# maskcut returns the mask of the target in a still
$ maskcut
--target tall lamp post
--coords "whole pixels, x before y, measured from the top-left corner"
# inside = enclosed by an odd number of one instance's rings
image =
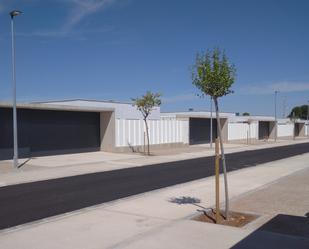
[[[309,138],[309,99],[307,102],[307,125],[306,129],[308,138]]]
[[[210,147],[212,150],[213,138],[213,120],[212,113],[213,111],[212,108],[213,110],[212,105],[212,96],[210,99],[210,110],[211,108],[210,113]]]
[[[277,141],[277,131],[278,127],[277,122],[277,95],[279,91],[276,90],[275,93],[275,141]]]
[[[14,154],[13,159],[15,168],[18,168],[18,147],[17,128],[17,117],[16,98],[16,82],[15,63],[15,42],[14,37],[15,39],[14,30],[14,17],[22,14],[22,12],[17,10],[14,10],[9,13],[11,17],[11,25],[12,45],[12,78],[13,98],[13,138]]]

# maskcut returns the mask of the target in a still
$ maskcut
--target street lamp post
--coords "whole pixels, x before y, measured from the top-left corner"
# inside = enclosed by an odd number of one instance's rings
[[[277,141],[277,131],[278,127],[277,122],[277,95],[279,91],[275,91],[275,141]]]
[[[212,110],[212,96],[210,99],[210,147],[212,150],[213,138],[213,125]]]
[[[18,146],[17,127],[17,117],[16,98],[16,81],[15,62],[15,48],[14,21],[14,17],[19,15],[23,13],[22,12],[17,10],[14,10],[10,12],[11,20],[11,25],[12,45],[12,78],[13,98],[13,138],[14,154],[13,159],[15,168],[18,168]]]
[[[307,125],[306,129],[308,138],[309,138],[309,99],[307,102]]]

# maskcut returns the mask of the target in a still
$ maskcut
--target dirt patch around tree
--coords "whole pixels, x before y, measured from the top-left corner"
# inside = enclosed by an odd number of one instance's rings
[[[216,217],[215,212],[211,211],[207,212],[204,212],[192,218],[192,220],[198,221],[200,222],[204,222],[229,226],[238,227],[242,227],[253,221],[259,217],[259,216],[251,214],[242,213],[231,211],[230,210],[229,217],[227,220],[223,215],[223,211],[221,211],[218,222],[216,222]]]

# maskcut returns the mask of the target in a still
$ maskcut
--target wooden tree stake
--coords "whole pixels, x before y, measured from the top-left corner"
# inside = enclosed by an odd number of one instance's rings
[[[219,142],[218,138],[216,138],[215,143],[215,182],[216,200],[216,223],[218,223],[220,218],[220,206],[219,189],[219,173],[220,157],[219,146]]]

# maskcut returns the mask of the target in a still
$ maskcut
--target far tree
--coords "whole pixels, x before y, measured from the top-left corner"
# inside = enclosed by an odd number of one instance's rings
[[[160,98],[161,94],[159,93],[153,93],[149,91],[147,91],[145,95],[144,95],[140,98],[134,98],[131,100],[135,103],[133,103],[141,113],[143,116],[143,118],[145,125],[147,140],[147,154],[150,155],[150,150],[149,133],[147,119],[151,113],[154,108],[154,107],[162,105],[161,104],[161,100]]]
[[[308,115],[308,109],[309,109],[308,105],[303,105],[301,106],[295,106],[291,111],[291,112],[288,117],[290,118],[307,119]]]
[[[192,81],[193,85],[197,87],[201,92],[201,96],[207,95],[211,96],[214,102],[215,106],[217,123],[221,152],[221,157],[224,175],[225,191],[225,217],[228,218],[229,210],[229,205],[228,188],[227,177],[226,164],[223,143],[220,120],[219,115],[219,110],[218,99],[233,92],[230,88],[234,82],[236,73],[235,67],[229,61],[224,51],[222,52],[218,47],[213,50],[209,50],[205,53],[198,53],[196,57],[196,61],[193,68],[192,75]]]
[[[250,116],[250,113],[246,112],[245,112],[241,115],[244,116]]]

